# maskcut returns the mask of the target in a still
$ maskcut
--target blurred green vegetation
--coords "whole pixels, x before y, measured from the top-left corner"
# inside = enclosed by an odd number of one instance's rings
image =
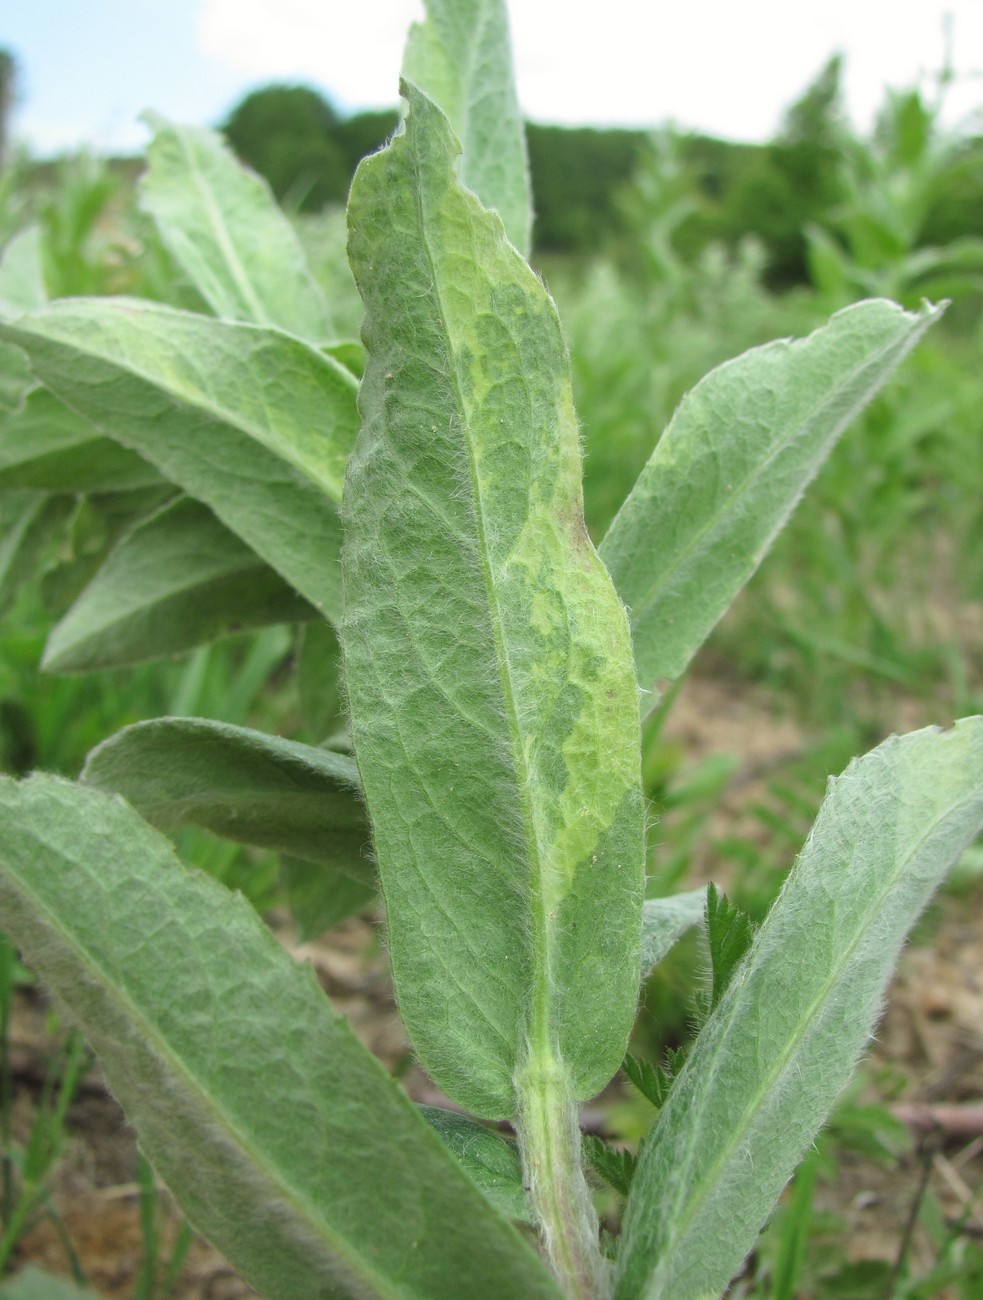
[[[885,236],[894,249],[936,248],[983,235],[983,140],[974,137],[942,138],[938,132],[936,107],[914,91],[891,96],[871,140],[857,140],[844,113],[841,57],[831,59],[786,113],[777,137],[765,145],[740,144],[695,134],[679,134],[674,141],[682,184],[691,202],[673,234],[674,249],[689,263],[714,244],[734,251],[750,236],[764,248],[766,287],[778,290],[809,282],[815,271],[813,230],[827,230],[838,247],[883,257]],[[274,84],[253,91],[231,112],[222,129],[240,158],[266,178],[280,200],[297,211],[314,212],[344,200],[358,160],[382,145],[399,120],[396,108],[343,116],[318,92],[303,86]],[[651,145],[652,135],[642,130],[574,128],[528,123],[527,138],[536,205],[536,247],[542,253],[589,254],[619,244],[630,258],[633,241],[630,195]],[[943,94],[949,74],[942,73],[937,101]]]

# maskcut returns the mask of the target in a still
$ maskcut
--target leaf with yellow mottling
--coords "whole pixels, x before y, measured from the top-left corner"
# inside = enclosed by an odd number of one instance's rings
[[[633,1018],[638,987],[643,845],[637,695],[626,615],[583,527],[579,447],[567,358],[553,303],[506,237],[501,221],[459,183],[455,169],[456,141],[440,109],[409,84],[405,132],[358,170],[350,204],[350,256],[366,309],[367,366],[360,399],[363,423],[347,472],[344,497],[345,672],[353,735],[388,910],[391,954],[401,1010],[415,1048],[442,1089],[476,1113],[494,1118],[515,1112],[514,1077],[533,1041],[557,1053],[579,1098],[599,1090],[618,1068]]]

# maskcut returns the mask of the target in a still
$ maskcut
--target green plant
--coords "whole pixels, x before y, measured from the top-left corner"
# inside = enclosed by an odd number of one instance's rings
[[[128,728],[92,752],[79,784],[44,775],[0,783],[0,924],[87,1035],[153,1163],[193,1222],[268,1296],[701,1297],[723,1291],[864,1049],[898,948],[931,892],[983,823],[983,721],[889,739],[836,780],[784,890],[757,931],[715,891],[645,901],[640,722],[664,679],[676,680],[770,543],[840,431],[937,316],[873,301],[843,312],[805,341],[762,347],[710,374],[683,402],[596,552],[583,527],[578,440],[565,349],[553,304],[526,262],[531,210],[502,4],[431,1],[406,50],[404,128],[358,171],[349,205],[349,255],[365,308],[362,352],[337,336],[291,234],[256,181],[239,173],[213,137],[158,122],[142,202],[214,317],[128,300],[64,301],[5,320],[0,336],[27,353],[38,380],[75,420],[72,446],[121,442],[195,503],[158,505],[117,542],[48,648],[61,659],[85,646],[86,667],[116,654],[125,625],[129,656],[151,656],[176,622],[208,641],[229,625],[206,615],[224,589],[173,543],[160,513],[177,509],[203,554],[248,551],[306,604],[288,615],[338,629],[352,732],[315,747],[210,719],[160,719]],[[241,898],[182,865],[158,829],[188,824],[290,855],[357,911],[381,880],[397,999],[417,1055],[462,1115],[418,1111]],[[696,1043],[668,1072],[628,1064],[661,1112],[635,1163],[589,1144],[591,1161],[627,1191],[621,1239],[602,1245],[584,1172],[577,1109],[619,1070],[643,973],[704,916],[714,973]],[[260,622],[288,617],[281,605],[249,606],[252,587],[235,595]],[[332,666],[338,649],[333,633],[314,645]],[[510,1119],[518,1144],[486,1126]],[[204,611],[185,597],[199,583]]]
[[[939,247],[931,244],[932,222],[949,203],[963,199],[965,148],[957,136],[946,137],[939,125],[944,94],[949,78],[943,73],[936,103],[926,103],[919,90],[888,93],[871,142],[859,140],[843,132],[837,157],[841,201],[806,230],[810,277],[827,302],[844,303],[866,294],[883,294],[905,302],[918,302],[920,295],[951,295],[956,298],[979,294],[983,264],[983,241],[970,233],[951,238]]]
[[[58,1219],[49,1199],[49,1180],[58,1155],[65,1128],[66,1114],[84,1070],[86,1053],[82,1037],[73,1029],[49,1065],[38,1107],[26,1142],[19,1144],[14,1141],[12,1129],[12,1080],[9,1052],[9,1032],[15,986],[19,977],[27,978],[8,940],[0,934],[0,1277],[4,1273],[20,1238],[41,1214],[48,1213]]]

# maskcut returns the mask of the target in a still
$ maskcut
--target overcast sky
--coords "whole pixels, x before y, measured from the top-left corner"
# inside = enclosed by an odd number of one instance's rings
[[[848,108],[857,125],[867,127],[888,86],[907,87],[937,71],[944,61],[944,15],[951,15],[954,62],[960,80],[946,102],[949,122],[963,121],[983,103],[983,0],[603,0],[598,5],[569,0],[513,0],[510,4],[520,100],[526,115],[542,123],[648,125],[670,122],[734,140],[765,140],[773,133],[785,108],[799,95],[833,51],[845,53]],[[13,126],[16,138],[41,155],[86,144],[100,152],[137,151],[148,137],[137,116],[149,106],[177,121],[215,126],[248,90],[270,81],[304,82],[321,90],[342,110],[394,105],[403,39],[409,22],[423,13],[420,0],[0,0],[0,47],[11,49],[19,65],[19,91]]]

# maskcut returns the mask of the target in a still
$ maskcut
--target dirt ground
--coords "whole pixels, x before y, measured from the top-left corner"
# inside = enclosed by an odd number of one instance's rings
[[[820,1182],[816,1204],[840,1219],[839,1243],[847,1258],[894,1260],[923,1183],[934,1193],[947,1220],[965,1214],[965,1233],[983,1238],[983,1206],[976,1195],[983,1179],[983,888],[941,897],[905,954],[889,993],[886,1013],[864,1067],[862,1100],[886,1101],[912,1130],[914,1150],[890,1168],[851,1152],[841,1153],[834,1179]],[[140,1226],[134,1138],[115,1103],[104,1094],[96,1067],[86,1075],[68,1114],[68,1134],[52,1189],[53,1200],[90,1284],[107,1300],[131,1296],[144,1249]],[[737,821],[740,807],[772,768],[803,750],[807,739],[792,722],[771,717],[761,697],[693,679],[675,704],[667,731],[694,757],[713,752],[740,754],[740,764],[718,817]],[[352,921],[316,945],[292,946],[298,958],[310,960],[337,1009],[349,1017],[360,1038],[392,1068],[401,1068],[408,1091],[416,1100],[439,1105],[442,1097],[413,1063],[393,1007],[385,962],[376,931],[365,921]],[[18,995],[11,1047],[16,1089],[14,1125],[16,1139],[25,1139],[52,1049],[43,994],[28,988]],[[194,1242],[174,1293],[178,1300],[241,1300],[254,1294],[209,1246]],[[32,1262],[56,1274],[70,1276],[70,1258],[53,1220],[40,1220],[21,1240],[15,1267]],[[931,1265],[934,1247],[918,1225],[911,1234],[909,1259],[916,1272]],[[179,1221],[162,1191],[162,1255],[165,1261]],[[907,705],[892,726],[903,729],[926,721]],[[603,1128],[603,1111],[593,1107],[587,1121]],[[290,946],[289,927],[283,924],[280,937]]]

